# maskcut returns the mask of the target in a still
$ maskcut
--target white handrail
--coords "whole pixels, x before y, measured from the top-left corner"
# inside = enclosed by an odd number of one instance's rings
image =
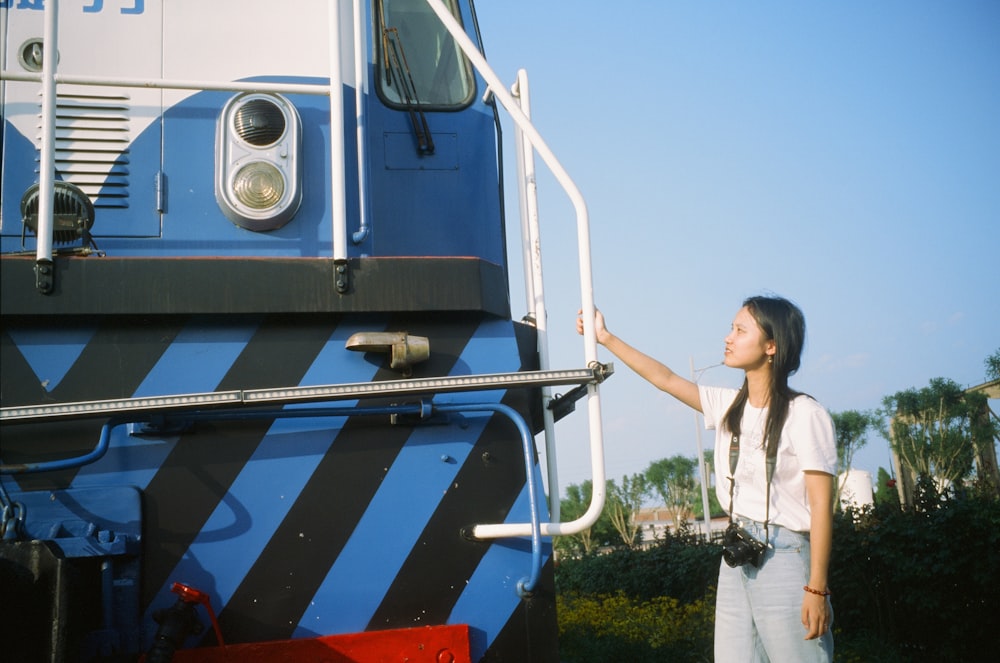
[[[578,241],[578,255],[584,327],[584,345],[585,357],[588,365],[597,364],[597,349],[594,325],[595,309],[591,266],[589,220],[586,204],[578,188],[534,127],[456,19],[440,0],[425,0],[438,17],[493,92],[494,96],[507,111],[569,196],[576,213]],[[546,535],[574,534],[586,529],[595,523],[603,510],[606,489],[599,390],[596,384],[588,386],[588,407],[593,490],[591,503],[583,516],[568,523],[549,522],[541,525],[542,533]],[[479,539],[531,535],[531,523],[512,524],[476,525],[472,534]]]
[[[41,79],[42,113],[38,219],[37,223],[36,268],[45,267],[51,268],[52,255],[54,207],[55,153],[56,82],[55,77],[58,58],[57,42],[58,0],[52,0],[45,5],[44,16],[43,46]]]
[[[528,314],[535,324],[540,368],[545,371],[550,367],[547,328],[547,310],[545,306],[544,285],[542,266],[535,164],[532,146],[520,129],[515,127],[515,141],[517,156],[519,195],[521,217],[523,258]],[[549,407],[552,400],[552,389],[544,386],[541,393],[548,483],[550,520],[559,522],[561,508],[554,418],[554,414]],[[522,68],[511,91],[525,114],[530,120],[530,95],[527,72]]]
[[[55,74],[53,78],[55,83],[105,87],[109,86],[139,88],[217,91],[270,92],[297,94],[330,95],[330,85],[319,83],[276,83],[206,80],[139,78],[73,75]],[[41,82],[46,75],[5,70],[0,73],[0,79],[4,80],[28,82]]]
[[[339,48],[340,32],[340,2],[330,2],[328,11],[329,27],[329,62],[330,156],[332,243],[331,249],[334,260],[347,260],[347,251],[346,190],[343,94],[343,79]]]

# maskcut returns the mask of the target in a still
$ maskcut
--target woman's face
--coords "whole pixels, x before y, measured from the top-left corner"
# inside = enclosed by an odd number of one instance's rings
[[[753,316],[747,308],[743,307],[735,315],[730,332],[725,339],[724,365],[745,370],[752,370],[766,365],[768,356],[773,354],[775,350],[774,342],[766,338]]]

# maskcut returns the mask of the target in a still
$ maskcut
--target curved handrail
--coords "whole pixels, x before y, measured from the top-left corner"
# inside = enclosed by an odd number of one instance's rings
[[[541,525],[533,458],[533,437],[529,427],[521,415],[511,407],[500,403],[481,403],[475,404],[435,405],[434,411],[447,412],[489,411],[505,415],[514,423],[520,434],[525,463],[526,481],[528,489],[530,517],[530,533],[532,545],[532,565],[530,577],[520,579],[517,583],[517,593],[523,598],[531,595],[537,585],[541,571]]]
[[[597,363],[597,349],[594,321],[596,309],[594,299],[590,249],[589,218],[586,205],[581,192],[491,67],[456,19],[440,0],[425,0],[486,82],[494,96],[502,105],[551,171],[570,199],[576,212],[578,243],[578,254],[582,303],[581,308],[584,325],[584,349],[587,365]],[[599,391],[596,385],[588,385],[588,407],[593,490],[591,504],[582,517],[568,523],[542,523],[542,533],[548,535],[574,534],[586,529],[595,523],[603,510],[606,488]],[[477,525],[472,532],[477,539],[524,536],[531,532],[531,523],[515,524]]]

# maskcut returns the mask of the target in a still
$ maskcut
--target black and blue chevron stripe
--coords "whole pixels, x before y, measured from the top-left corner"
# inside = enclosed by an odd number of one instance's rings
[[[171,602],[170,585],[178,580],[209,592],[229,641],[244,642],[445,623],[471,624],[474,660],[554,660],[554,622],[549,572],[532,598],[519,599],[514,586],[529,570],[530,541],[481,542],[464,539],[461,530],[474,523],[528,521],[527,490],[519,437],[510,422],[498,415],[470,413],[420,425],[390,424],[387,417],[356,416],[199,422],[194,429],[139,435],[125,427],[116,428],[108,454],[98,462],[78,469],[17,477],[21,490],[55,490],[130,485],[142,490],[144,522],[141,603],[147,626],[154,611]],[[93,323],[74,318],[56,330],[33,318],[15,319],[5,326],[0,353],[4,405],[399,379],[376,358],[345,350],[345,340],[358,330],[401,329],[431,339],[431,360],[414,368],[414,377],[482,374],[525,369],[523,357],[531,357],[517,323],[487,316],[438,314],[434,316],[265,315],[230,318],[199,316],[104,317]],[[8,428],[4,433],[3,463],[39,461],[93,448],[101,422],[80,421]],[[532,418],[528,392],[498,390],[437,395],[435,403],[505,403]]]

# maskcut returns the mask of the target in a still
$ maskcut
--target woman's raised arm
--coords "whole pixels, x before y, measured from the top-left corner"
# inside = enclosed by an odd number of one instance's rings
[[[701,412],[702,408],[698,385],[676,373],[664,364],[630,345],[609,331],[606,326],[603,314],[598,310],[595,315],[595,333],[596,341],[607,349],[636,373],[657,388],[669,394],[685,404]],[[577,332],[583,334],[583,317],[577,317]]]

